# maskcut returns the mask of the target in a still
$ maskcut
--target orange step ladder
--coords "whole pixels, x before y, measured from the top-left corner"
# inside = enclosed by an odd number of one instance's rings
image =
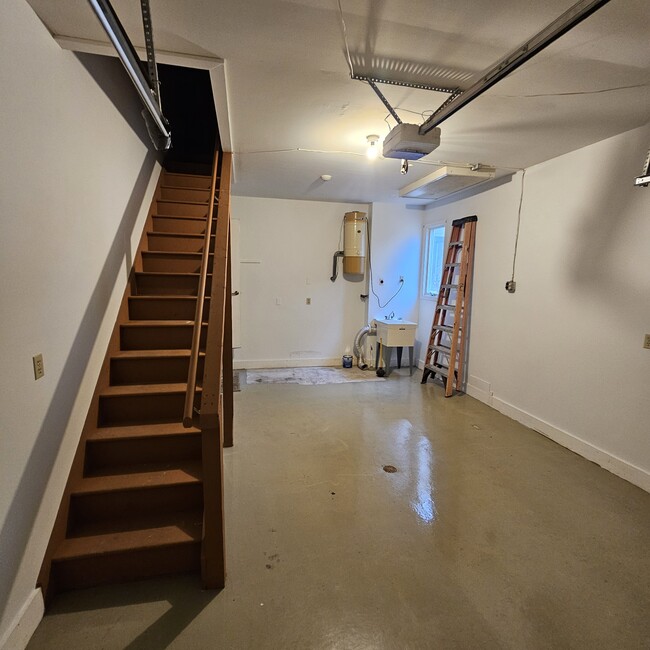
[[[443,270],[425,362],[422,380],[422,384],[426,383],[429,377],[434,378],[438,375],[445,387],[445,397],[451,397],[455,388],[459,392],[464,384],[464,368],[468,341],[467,333],[471,288],[477,216],[470,216],[452,222],[452,231]]]

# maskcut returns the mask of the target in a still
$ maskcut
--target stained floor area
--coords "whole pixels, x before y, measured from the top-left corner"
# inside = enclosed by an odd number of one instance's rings
[[[137,584],[92,589],[60,596],[35,633],[29,648],[207,648],[232,649],[629,648],[650,648],[650,495],[465,395],[444,399],[442,389],[402,370],[383,382],[313,386],[289,385],[246,385],[236,396],[236,446],[226,453],[228,585],[222,592],[201,592],[196,576],[159,579]],[[383,471],[384,465],[394,465],[396,472]]]

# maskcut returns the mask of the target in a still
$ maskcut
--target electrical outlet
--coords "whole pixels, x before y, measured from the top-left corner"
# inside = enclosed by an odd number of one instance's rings
[[[650,349],[650,334],[645,334],[644,341],[644,348],[646,349]]]
[[[516,287],[516,282],[512,280],[511,281],[507,281],[505,284],[505,289],[510,293],[515,293]]]
[[[306,299],[306,305],[311,305],[311,299],[312,298],[308,297]]]
[[[33,356],[33,364],[35,380],[41,379],[44,375],[44,366],[43,357],[42,353],[37,355]]]

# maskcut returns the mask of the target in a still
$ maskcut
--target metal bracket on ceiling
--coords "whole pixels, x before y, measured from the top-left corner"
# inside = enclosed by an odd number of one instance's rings
[[[143,70],[140,60],[135,50],[109,0],[88,0],[97,17],[114,47],[124,67],[131,79],[146,108],[143,114],[156,149],[168,149],[171,144],[171,135],[168,122],[161,112],[157,92],[152,88],[152,84]],[[156,137],[157,132],[161,137]]]
[[[469,88],[456,96],[449,99],[420,126],[419,132],[422,136],[427,133],[520,66],[610,1],[611,0],[581,0],[526,42],[516,50],[500,60],[493,66],[474,84]]]
[[[403,87],[426,90],[451,94],[457,92],[457,89],[453,89],[429,84],[392,80],[382,79],[375,77],[370,77],[363,75],[354,74],[351,79],[367,82],[379,83]]]
[[[453,89],[425,84],[382,79],[354,74],[351,79],[367,82],[388,110],[391,115],[398,124],[403,124],[395,110],[381,91],[376,84],[381,83],[411,88],[428,90],[437,92],[450,93],[453,98],[461,91],[458,89]]]
[[[147,57],[147,65],[149,77],[150,87],[156,98],[159,107],[161,107],[160,90],[160,82],[158,77],[153,40],[153,28],[149,0],[140,0],[145,42]]]
[[[370,79],[367,79],[367,82],[388,110],[392,116],[398,124],[402,124],[402,121],[394,109],[383,94],[376,85],[374,81]]]
[[[642,174],[635,179],[635,186],[649,187],[650,183],[650,150],[649,148],[642,172]]]

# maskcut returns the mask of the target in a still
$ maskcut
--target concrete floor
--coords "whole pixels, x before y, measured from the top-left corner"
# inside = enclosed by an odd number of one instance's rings
[[[243,385],[236,397],[236,446],[226,452],[228,585],[221,593],[199,591],[197,577],[187,576],[67,594],[60,596],[32,639],[30,649],[51,648],[387,649],[472,648],[650,648],[650,495],[465,395],[445,400],[439,385],[419,385],[419,372],[410,379],[404,369],[383,382],[319,386],[279,385]],[[397,473],[385,473],[383,465],[395,465]]]

